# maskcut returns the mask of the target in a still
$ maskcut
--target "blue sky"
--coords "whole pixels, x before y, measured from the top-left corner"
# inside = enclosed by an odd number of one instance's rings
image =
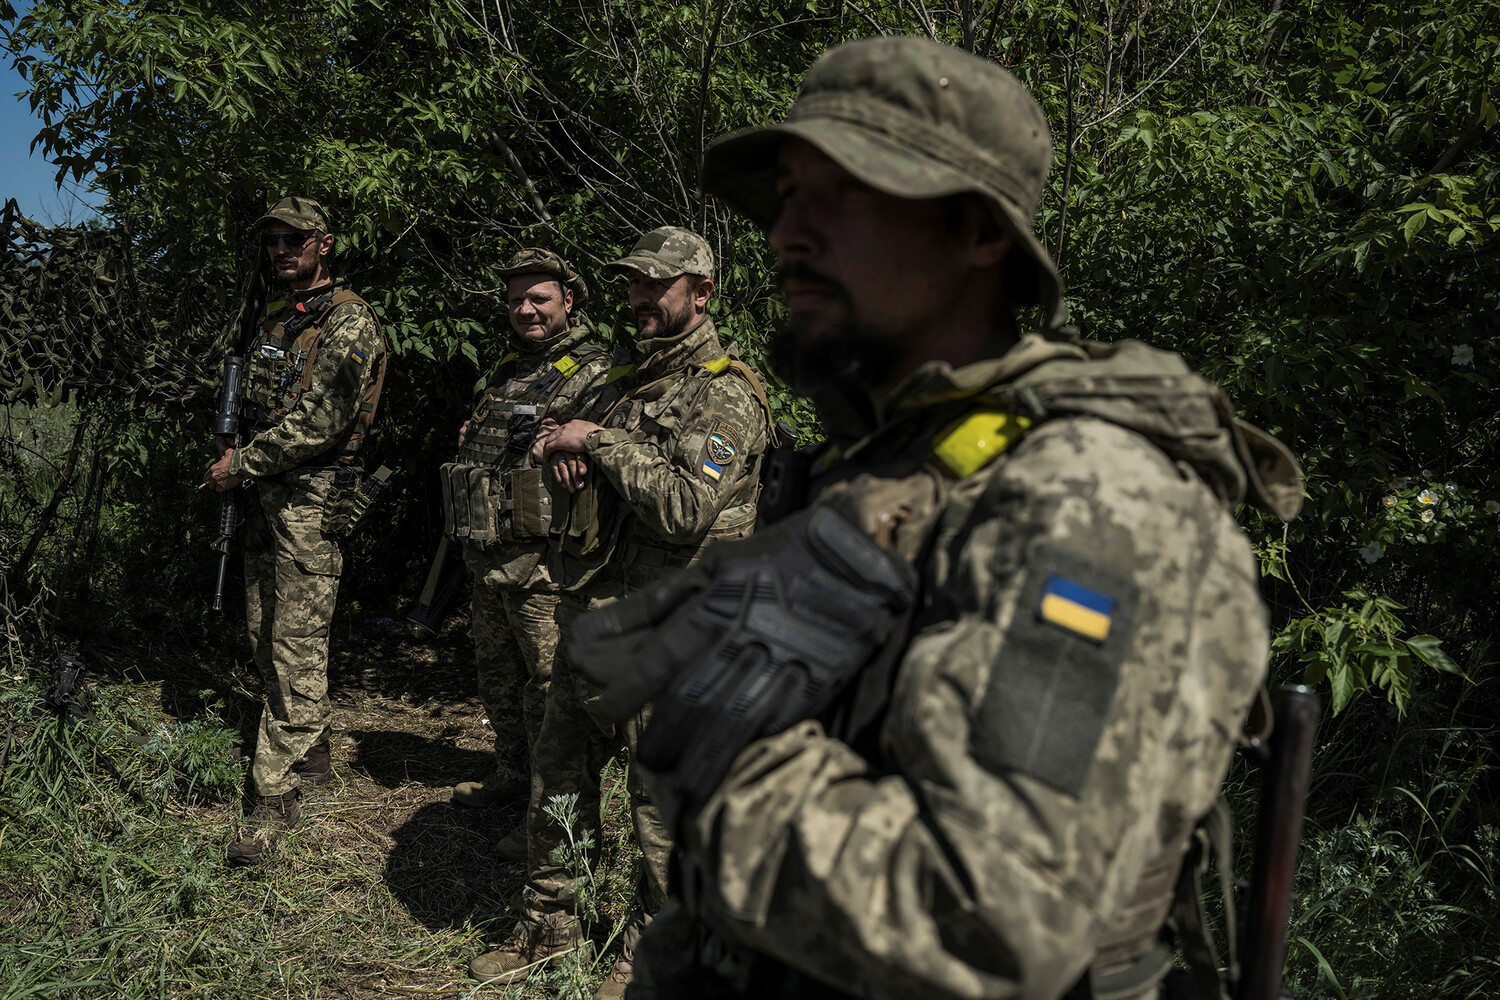
[[[40,151],[29,153],[30,143],[43,123],[31,113],[27,100],[13,96],[27,86],[12,67],[8,57],[0,57],[0,204],[11,197],[16,199],[23,214],[39,222],[50,224],[77,223],[93,215],[93,206],[103,200],[69,179],[59,191],[53,180],[55,168],[44,160]],[[18,12],[24,14],[32,4],[28,2],[12,2]]]

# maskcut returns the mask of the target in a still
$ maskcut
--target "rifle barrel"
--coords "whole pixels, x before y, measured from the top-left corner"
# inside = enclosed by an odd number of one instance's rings
[[[1288,685],[1277,689],[1272,696],[1274,719],[1269,762],[1265,765],[1257,827],[1254,867],[1236,1000],[1277,1000],[1281,995],[1281,975],[1286,953],[1286,934],[1293,893],[1293,883],[1309,778],[1310,761],[1319,713],[1318,696],[1306,686]]]

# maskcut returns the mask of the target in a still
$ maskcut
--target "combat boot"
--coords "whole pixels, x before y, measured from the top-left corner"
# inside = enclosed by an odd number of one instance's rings
[[[524,819],[495,845],[494,852],[499,859],[507,861],[525,861],[528,856],[528,840],[526,823]]]
[[[301,783],[305,785],[323,785],[333,778],[330,743],[326,740],[309,748],[305,757],[294,765],[293,772],[298,775]]]
[[[533,973],[558,964],[582,942],[578,921],[570,916],[558,915],[555,923],[526,920],[519,921],[505,942],[496,950],[477,956],[468,963],[471,977],[487,985],[508,985],[525,982]]]
[[[227,852],[228,861],[233,864],[248,865],[259,861],[263,853],[276,845],[284,832],[296,826],[300,818],[300,789],[277,796],[262,796],[242,825],[242,838],[230,845]]]
[[[622,956],[615,961],[609,973],[597,989],[594,995],[594,1000],[623,1000],[632,978],[633,968],[633,963]]]
[[[453,787],[452,801],[456,804],[474,808],[485,807],[495,802],[530,794],[530,778],[512,769],[497,767],[492,773],[480,781],[465,781]]]

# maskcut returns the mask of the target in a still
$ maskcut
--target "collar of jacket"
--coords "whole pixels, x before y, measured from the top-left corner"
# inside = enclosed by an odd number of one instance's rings
[[[579,309],[572,314],[570,325],[567,330],[551,338],[535,341],[523,339],[514,335],[514,330],[510,339],[513,349],[521,355],[564,354],[580,344],[598,338],[597,330],[587,315]]]
[[[636,354],[645,359],[639,364],[637,376],[643,381],[659,378],[694,363],[705,363],[724,355],[712,320],[706,313],[699,321],[677,336],[669,338],[652,338],[638,342]]]

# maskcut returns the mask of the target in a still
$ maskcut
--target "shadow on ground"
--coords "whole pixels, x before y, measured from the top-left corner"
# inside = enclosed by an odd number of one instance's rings
[[[515,802],[472,810],[448,802],[434,802],[417,809],[387,834],[394,843],[387,857],[384,878],[391,893],[419,923],[431,931],[493,922],[489,936],[503,939],[510,920],[516,915],[514,900],[524,881],[524,862],[500,862],[492,852],[496,841],[521,819],[524,803]]]

